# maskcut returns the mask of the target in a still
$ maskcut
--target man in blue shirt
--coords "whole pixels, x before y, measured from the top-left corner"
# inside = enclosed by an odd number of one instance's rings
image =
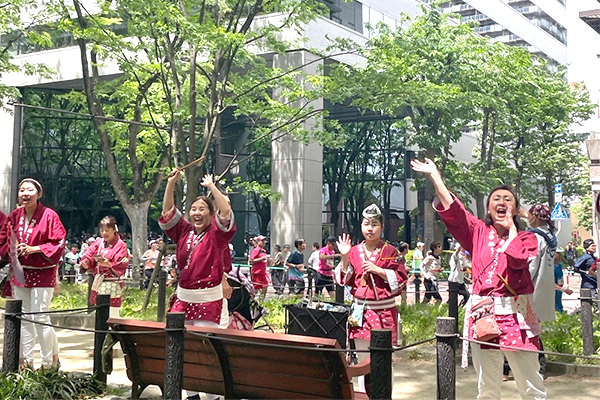
[[[594,297],[597,289],[597,280],[596,273],[592,269],[592,268],[596,262],[595,251],[596,253],[596,245],[592,239],[586,239],[583,244],[585,252],[575,263],[574,270],[581,275],[581,287],[582,289],[586,288],[591,289]]]
[[[298,239],[294,242],[296,249],[289,256],[286,261],[285,264],[288,269],[288,278],[289,294],[297,294],[304,295],[304,257],[302,253],[306,248],[306,244],[304,239]]]

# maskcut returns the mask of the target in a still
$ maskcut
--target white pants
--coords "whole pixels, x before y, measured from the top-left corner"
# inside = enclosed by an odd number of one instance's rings
[[[26,321],[22,321],[21,330],[21,336],[20,357],[26,363],[33,364],[34,354],[34,348],[36,340],[36,333],[40,344],[40,350],[42,361],[42,366],[47,367],[51,366],[54,353],[58,351],[58,342],[54,328],[44,325],[36,324]],[[49,311],[49,307],[54,291],[53,287],[40,288],[42,287],[25,288],[14,286],[14,294],[16,299],[22,300],[22,312],[26,313],[33,312],[42,312]],[[24,318],[30,319],[39,322],[50,324],[51,320],[49,314],[36,314],[32,315],[25,315]]]
[[[503,362],[504,357],[506,357],[513,373],[520,395],[522,399],[547,399],[547,394],[543,380],[543,378],[539,372],[538,353],[519,351],[481,350],[480,345],[475,343],[471,343],[473,363],[478,379],[478,395],[477,399],[501,399],[501,393]]]

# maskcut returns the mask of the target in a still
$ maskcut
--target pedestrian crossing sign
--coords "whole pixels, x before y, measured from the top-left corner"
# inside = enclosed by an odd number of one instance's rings
[[[551,214],[551,220],[556,221],[563,221],[568,220],[568,217],[566,212],[562,206],[561,203],[557,203]]]

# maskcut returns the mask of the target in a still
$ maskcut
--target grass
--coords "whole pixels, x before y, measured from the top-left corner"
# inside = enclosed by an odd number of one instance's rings
[[[124,298],[120,313],[123,318],[153,321],[157,320],[158,296],[158,288],[154,289],[147,306],[146,310],[142,310],[143,303],[147,292],[134,287],[125,287],[124,292]],[[50,307],[53,310],[63,310],[83,308],[87,308],[87,283],[63,283],[58,294],[53,297]],[[173,288],[167,288],[167,301],[173,292]]]

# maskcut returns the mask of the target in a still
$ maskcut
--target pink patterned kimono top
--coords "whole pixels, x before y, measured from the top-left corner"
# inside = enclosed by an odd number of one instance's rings
[[[488,342],[519,348],[537,349],[539,341],[538,337],[541,331],[539,320],[532,310],[529,295],[533,293],[534,287],[529,271],[529,263],[536,256],[538,249],[538,241],[533,233],[521,230],[514,239],[507,243],[508,235],[500,237],[493,226],[489,226],[465,209],[464,205],[452,194],[453,202],[445,211],[438,200],[434,201],[434,206],[451,234],[472,256],[473,295],[470,300],[466,314],[470,315],[470,307],[489,295],[493,299],[495,317],[501,331],[500,336]],[[468,318],[466,325],[469,338],[473,339],[472,318]],[[482,345],[483,349],[493,347]],[[511,350],[503,347],[502,350]]]
[[[159,225],[177,245],[176,252],[177,263],[180,275],[176,298],[171,308],[171,312],[185,312],[187,320],[204,320],[219,323],[223,303],[222,282],[224,273],[231,271],[231,259],[228,244],[235,234],[236,230],[233,213],[227,226],[222,225],[217,216],[213,217],[212,222],[204,232],[196,234],[194,226],[184,218],[178,209],[174,208],[168,217],[159,219]]]
[[[337,281],[344,285],[350,286],[355,304],[364,307],[362,322],[362,326],[350,326],[349,333],[349,339],[359,338],[369,340],[371,329],[390,329],[392,333],[392,343],[397,346],[398,340],[398,321],[399,313],[396,304],[395,297],[400,295],[407,278],[406,270],[397,262],[398,252],[396,248],[382,240],[369,256],[366,251],[365,243],[363,242],[352,247],[349,254],[349,266],[346,275],[342,277],[341,268],[337,268],[335,273]],[[376,265],[384,269],[386,273],[386,279],[374,274],[364,274],[362,265],[365,260],[370,260]]]
[[[16,235],[17,242],[40,247],[42,253],[36,253],[25,256],[19,256],[19,261],[24,268],[25,288],[40,287],[52,287],[56,286],[57,268],[65,247],[66,231],[57,213],[51,209],[38,202],[36,210],[28,222],[24,207],[20,207],[14,210],[9,214],[8,218]],[[13,275],[12,283],[16,286],[22,286],[17,281]]]
[[[126,244],[117,233],[111,243],[108,243],[102,238],[97,239],[86,251],[80,262],[86,261],[94,276],[103,275],[103,281],[98,290],[91,289],[90,303],[95,306],[98,294],[110,294],[110,307],[120,307],[122,303],[124,284],[121,278],[125,273],[128,267],[129,261],[129,252]],[[110,262],[110,267],[100,266],[94,257],[94,256],[101,255]]]

